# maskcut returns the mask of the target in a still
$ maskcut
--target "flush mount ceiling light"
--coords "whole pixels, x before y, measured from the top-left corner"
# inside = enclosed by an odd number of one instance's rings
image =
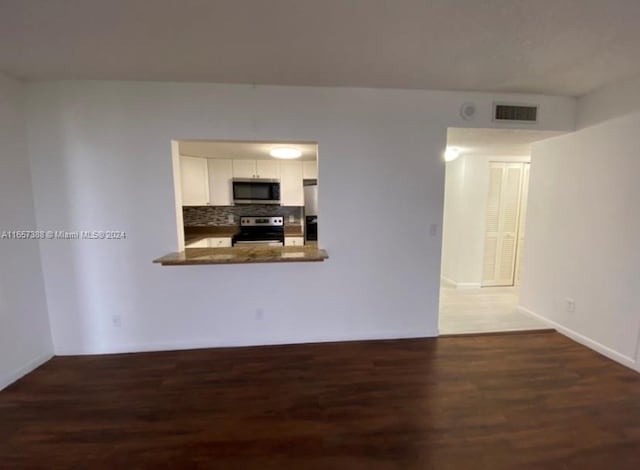
[[[291,147],[276,147],[270,150],[270,154],[272,157],[282,159],[293,159],[298,158],[303,154],[299,149]]]
[[[445,152],[444,157],[444,158],[446,162],[450,162],[458,158],[460,154],[460,150],[456,147],[448,147]]]

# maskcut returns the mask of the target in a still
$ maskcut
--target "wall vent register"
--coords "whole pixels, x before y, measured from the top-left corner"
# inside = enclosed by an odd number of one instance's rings
[[[494,103],[493,117],[494,121],[505,122],[519,122],[536,123],[538,119],[538,106],[532,105],[524,105],[504,104]]]

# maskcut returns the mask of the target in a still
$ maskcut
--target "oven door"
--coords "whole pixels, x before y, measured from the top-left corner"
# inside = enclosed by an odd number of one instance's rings
[[[233,196],[235,204],[280,204],[280,184],[279,180],[266,180],[244,179],[233,179]]]

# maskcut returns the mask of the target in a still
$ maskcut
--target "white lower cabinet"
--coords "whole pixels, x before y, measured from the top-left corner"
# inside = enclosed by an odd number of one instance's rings
[[[208,237],[200,240],[186,245],[186,248],[215,248],[232,247],[232,241],[231,237]]]
[[[303,246],[304,244],[304,237],[285,237],[285,246]]]
[[[208,247],[208,243],[207,239],[204,239],[193,242],[186,244],[186,248],[206,248]]]
[[[232,245],[232,239],[229,237],[217,237],[213,238],[208,238],[209,243],[209,247],[213,248],[220,247],[220,248],[225,247],[231,247]]]

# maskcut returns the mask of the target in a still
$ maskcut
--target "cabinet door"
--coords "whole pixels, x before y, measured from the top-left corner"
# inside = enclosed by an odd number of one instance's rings
[[[256,160],[256,168],[257,178],[276,179],[280,177],[279,166],[278,161],[270,160]]]
[[[208,239],[208,247],[215,248],[230,247],[232,246],[232,242],[231,238],[227,237],[214,237]]]
[[[186,245],[186,248],[208,248],[209,244],[207,239],[203,239],[196,242],[193,242]]]
[[[186,206],[208,205],[209,201],[209,191],[207,158],[181,156],[180,161],[180,168],[182,192],[182,204]]]
[[[303,179],[318,179],[318,171],[317,160],[312,161],[302,161],[303,167]]]
[[[285,237],[285,246],[303,246],[304,244],[304,238],[302,237]]]
[[[232,205],[232,188],[233,166],[232,160],[228,159],[208,159],[210,205],[223,206],[228,206]]]
[[[298,161],[282,161],[280,165],[281,197],[281,206],[304,206],[304,201],[303,178],[302,162]]]
[[[256,178],[257,173],[256,170],[256,160],[244,160],[238,159],[233,161],[233,178]]]

